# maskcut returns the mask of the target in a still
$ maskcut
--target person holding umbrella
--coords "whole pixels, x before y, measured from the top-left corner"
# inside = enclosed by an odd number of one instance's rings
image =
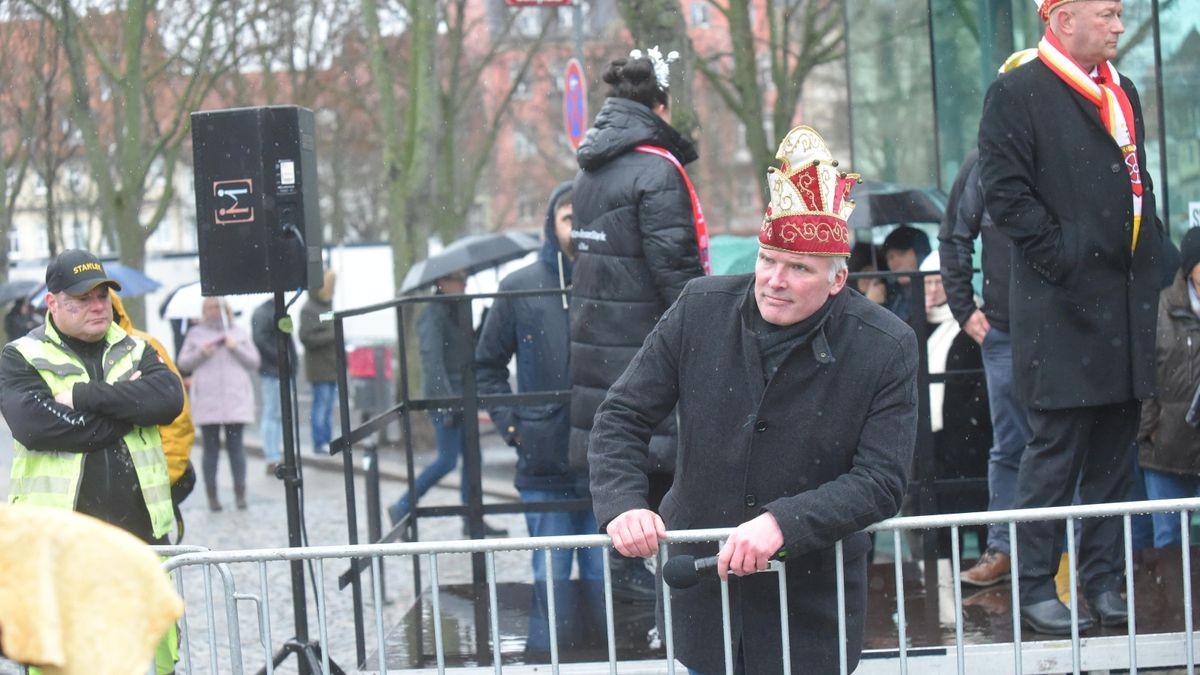
[[[464,359],[469,359],[473,351],[474,335],[460,329],[460,312],[470,312],[470,303],[433,301],[421,312],[416,322],[421,360],[421,396],[427,399],[461,397]],[[416,477],[415,494],[407,493],[389,507],[388,512],[393,526],[407,516],[416,500],[456,467],[464,447],[463,419],[460,410],[432,410],[430,416],[436,438],[437,458]],[[436,295],[460,295],[466,290],[466,275],[462,272],[454,272],[434,281]],[[463,502],[467,503],[469,485],[464,468],[460,483]],[[507,534],[506,530],[493,528],[484,523],[484,531],[486,536],[501,536]]]

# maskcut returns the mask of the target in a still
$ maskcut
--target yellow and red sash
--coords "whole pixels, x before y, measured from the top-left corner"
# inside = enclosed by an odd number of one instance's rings
[[[1104,61],[1097,65],[1095,75],[1090,75],[1065,51],[1055,35],[1048,27],[1038,46],[1038,55],[1042,62],[1071,88],[1093,103],[1097,108],[1101,121],[1121,150],[1130,180],[1133,203],[1133,232],[1131,246],[1136,248],[1141,222],[1143,187],[1137,153],[1136,128],[1131,102],[1120,84],[1120,76],[1110,62]]]

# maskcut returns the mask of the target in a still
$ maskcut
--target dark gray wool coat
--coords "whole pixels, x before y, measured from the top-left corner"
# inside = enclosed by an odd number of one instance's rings
[[[645,474],[651,430],[679,403],[679,443],[675,481],[660,508],[668,530],[737,526],[769,510],[784,532],[793,673],[833,673],[838,671],[837,602],[833,544],[844,539],[848,655],[853,667],[861,651],[865,598],[867,536],[859,530],[899,512],[917,429],[917,342],[911,329],[891,314],[847,287],[831,299],[832,307],[811,339],[793,349],[770,381],[765,383],[756,340],[747,320],[757,310],[751,293],[753,275],[702,278],[692,281],[661,320],[598,410],[589,450],[591,488],[597,520],[603,525],[627,510],[647,507]],[[749,675],[780,672],[782,656],[776,576],[760,573],[729,583],[733,642],[742,644]],[[676,656],[690,668],[717,673],[723,666],[720,590],[715,578],[671,595]],[[713,555],[715,545],[671,546],[671,554]]]
[[[1034,409],[1061,409],[1105,405],[1152,397],[1155,392],[1155,332],[1164,235],[1156,215],[1155,196],[1144,149],[1146,137],[1137,90],[1125,76],[1121,82],[1133,108],[1143,189],[1142,220],[1136,251],[1131,249],[1133,219],[1130,180],[1120,148],[1102,124],[1095,106],[1071,88],[1037,59],[996,80],[989,90],[979,131],[980,164],[987,210],[999,231],[1013,240],[1010,299],[1014,389]]]

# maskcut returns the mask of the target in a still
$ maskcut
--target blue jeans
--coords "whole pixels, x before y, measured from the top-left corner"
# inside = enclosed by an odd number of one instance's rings
[[[282,434],[281,403],[279,386],[280,382],[279,378],[265,374],[260,376],[261,386],[262,407],[260,425],[260,436],[264,458],[267,463],[279,464],[281,460]]]
[[[410,512],[414,500],[419,498],[455,468],[463,452],[464,442],[464,430],[459,416],[434,411],[430,416],[434,428],[437,447],[437,455],[434,461],[417,475],[415,488],[416,494],[415,499],[409,492],[389,507],[389,515],[393,524],[399,521]],[[469,485],[466,479],[464,466],[464,474],[461,479],[461,496],[464,504],[469,500]]]
[[[1143,468],[1148,499],[1155,500],[1187,498],[1200,496],[1200,476],[1176,474]],[[1180,516],[1178,512],[1152,513],[1154,547],[1158,548],[1182,544]]]
[[[988,472],[989,494],[989,510],[1004,510],[1013,508],[1019,466],[1026,446],[1032,435],[1029,425],[1026,407],[1017,399],[1013,390],[1012,361],[1012,342],[1008,333],[993,327],[986,334],[981,350],[987,383],[993,432],[993,446],[990,450]],[[1008,523],[989,525],[987,547],[1007,554],[1010,550]]]
[[[525,517],[530,537],[598,534],[599,530],[594,515],[590,509],[575,511],[541,512],[526,513]],[[553,577],[555,581],[570,579],[573,559],[578,559],[579,579],[603,580],[602,551],[598,548],[581,548],[577,549],[557,549],[552,551]],[[563,500],[586,499],[591,496],[585,488],[577,489],[543,490],[520,489],[521,500],[530,503]],[[545,581],[545,557],[543,551],[534,551],[532,565],[535,581]]]
[[[1132,514],[1131,519],[1131,534],[1133,549],[1138,550],[1154,547],[1154,528],[1151,514]],[[1143,501],[1149,498],[1147,493],[1145,472],[1137,461],[1137,451],[1135,447],[1134,454],[1134,467],[1133,484],[1128,497],[1128,501]]]
[[[551,551],[552,576],[555,583],[555,620],[558,645],[571,646],[600,635],[605,625],[603,585],[603,554],[599,548],[557,549]],[[525,514],[529,535],[535,537],[595,534],[599,531],[593,514],[589,508],[580,511],[532,512]],[[533,551],[532,562],[534,580],[532,604],[529,616],[529,632],[526,643],[526,651],[547,652],[550,645],[545,559],[544,551]],[[589,498],[587,488],[555,490],[520,489],[521,500],[525,502],[541,502]],[[580,581],[572,586],[570,580],[573,558],[578,561]]]
[[[332,414],[334,403],[337,397],[337,387],[336,382],[312,382],[312,402],[311,423],[312,439],[314,450],[328,446],[332,438]]]

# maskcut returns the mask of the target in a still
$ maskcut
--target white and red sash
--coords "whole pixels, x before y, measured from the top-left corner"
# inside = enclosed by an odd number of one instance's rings
[[[659,156],[668,160],[675,166],[682,177],[688,191],[692,209],[700,261],[705,275],[712,275],[708,232],[698,195],[686,171],[683,166],[674,155],[664,148],[652,145],[644,144],[634,147],[635,151]]]
[[[1135,250],[1141,225],[1143,187],[1137,153],[1136,127],[1131,103],[1127,95],[1120,85],[1120,77],[1115,68],[1110,62],[1104,61],[1097,65],[1095,76],[1089,75],[1063,48],[1056,36],[1048,27],[1038,47],[1038,55],[1042,62],[1069,86],[1094,104],[1106,129],[1120,148],[1130,180],[1133,205],[1133,231],[1131,245]]]

